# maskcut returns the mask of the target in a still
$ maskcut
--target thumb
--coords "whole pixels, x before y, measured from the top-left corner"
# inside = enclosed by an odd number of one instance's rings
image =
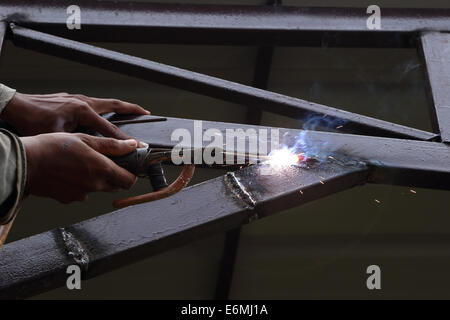
[[[88,145],[93,149],[102,154],[108,156],[117,156],[124,155],[133,151],[137,148],[137,141],[133,139],[124,140],[120,140],[112,138],[108,138],[98,137],[87,135],[82,134],[81,137],[82,141]]]

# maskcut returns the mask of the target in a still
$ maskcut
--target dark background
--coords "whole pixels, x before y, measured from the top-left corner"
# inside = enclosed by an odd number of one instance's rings
[[[231,293],[233,299],[366,298],[450,298],[450,237],[449,192],[419,189],[415,195],[408,188],[376,185],[369,185],[348,190],[256,222],[243,228]],[[269,90],[426,130],[431,130],[424,88],[423,68],[414,49],[278,48],[275,51],[269,84]],[[50,93],[63,91],[107,98],[113,97],[140,104],[156,115],[245,123],[246,107],[147,82],[18,48],[8,41],[1,61],[0,81],[24,93]],[[224,233],[210,237],[84,282],[82,291],[72,291],[62,288],[41,295],[36,298],[108,298],[213,299],[223,247]],[[251,84],[257,47],[120,44],[100,43],[104,47],[246,84]],[[148,192],[147,181],[141,181],[132,191],[119,194],[93,194],[87,202],[65,205],[47,199],[33,198],[28,199],[11,232],[9,241],[15,240],[112,211],[111,200],[127,195]],[[448,0],[379,0],[375,3],[381,7],[450,7]],[[283,1],[285,5],[310,6],[355,6],[364,8],[374,2],[357,0],[337,1],[299,1]],[[375,292],[366,289],[366,267],[372,264],[380,265],[382,272],[382,290]],[[264,112],[263,125],[298,128],[300,121]],[[198,169],[193,184],[223,174],[221,170]],[[209,3],[262,4],[263,1],[178,1],[174,2]],[[172,178],[178,173],[170,168],[167,175]]]

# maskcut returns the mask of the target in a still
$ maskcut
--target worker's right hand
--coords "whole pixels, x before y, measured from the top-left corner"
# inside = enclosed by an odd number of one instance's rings
[[[134,140],[118,140],[111,138],[101,138],[84,134],[60,133],[51,133],[34,136],[21,138],[25,150],[27,161],[27,178],[25,190],[30,194],[52,198],[64,203],[69,203],[73,201],[84,201],[87,197],[88,193],[98,191],[112,191],[131,188],[137,179],[133,174],[118,166],[106,156],[117,156],[129,153],[136,149],[138,143]]]

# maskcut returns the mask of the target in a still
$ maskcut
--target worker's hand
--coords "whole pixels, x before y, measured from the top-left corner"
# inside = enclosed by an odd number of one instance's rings
[[[20,136],[28,136],[45,133],[56,132],[73,132],[79,126],[86,126],[98,132],[104,136],[120,139],[128,139],[129,137],[114,125],[99,115],[111,112],[122,114],[131,114],[146,115],[150,113],[136,104],[134,104],[113,99],[101,99],[88,97],[81,95],[73,95],[65,93],[61,93],[44,95],[36,95],[22,94],[17,92],[0,115],[0,119],[4,120],[12,126]]]
[[[111,138],[103,138],[77,133],[51,133],[21,138],[25,149],[27,164],[27,179],[25,189],[29,194],[53,198],[63,203],[68,203],[74,201],[84,201],[87,197],[88,193],[98,191],[112,191],[131,188],[137,179],[133,174],[118,166],[106,156],[117,156],[126,154],[136,149],[138,143],[134,140],[118,140]]]

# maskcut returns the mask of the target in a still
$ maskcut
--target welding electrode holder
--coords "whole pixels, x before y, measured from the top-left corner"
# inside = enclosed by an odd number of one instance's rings
[[[111,157],[111,158],[116,164],[130,172],[139,177],[148,177],[152,186],[154,192],[162,189],[168,187],[168,186],[161,163],[161,162],[153,162],[160,157],[162,159],[162,155],[155,150],[149,147],[150,148],[139,148],[132,152],[123,156]]]
[[[154,192],[119,200],[114,201],[113,205],[117,208],[121,208],[132,205],[157,200],[170,196],[182,190],[188,184],[194,173],[195,167],[193,164],[185,165],[182,170],[178,178],[170,185],[167,184],[163,169],[160,163],[171,160],[171,151],[167,149],[149,148],[139,148],[132,152],[123,156],[114,157],[110,157],[116,164],[139,177],[149,178],[151,184]]]

